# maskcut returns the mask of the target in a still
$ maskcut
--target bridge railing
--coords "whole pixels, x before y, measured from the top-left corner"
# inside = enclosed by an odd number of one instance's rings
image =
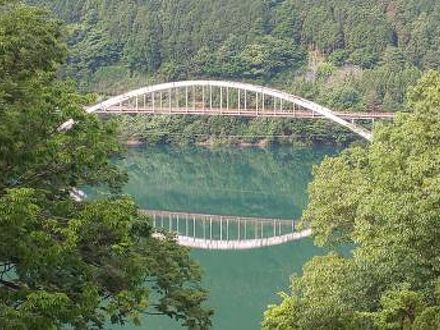
[[[242,83],[226,81],[203,81],[186,81],[161,84],[147,87],[132,91],[112,98],[87,109],[88,112],[115,113],[125,113],[180,114],[211,114],[245,116],[260,116],[295,117],[295,113],[308,113],[310,117],[324,117],[348,128],[366,139],[371,139],[371,132],[353,122],[359,118],[352,117],[348,120],[327,108],[305,99],[283,92],[265,87]]]

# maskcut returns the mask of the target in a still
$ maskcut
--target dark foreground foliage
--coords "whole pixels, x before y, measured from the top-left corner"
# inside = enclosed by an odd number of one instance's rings
[[[85,114],[83,106],[92,100],[77,94],[71,84],[57,80],[55,74],[66,54],[66,48],[61,42],[63,27],[45,11],[10,1],[0,1],[0,329],[59,329],[70,326],[76,329],[98,329],[109,323],[123,324],[129,321],[139,323],[145,315],[165,315],[192,329],[207,329],[210,325],[211,311],[202,306],[207,297],[200,285],[200,269],[189,256],[189,250],[177,246],[174,237],[164,235],[161,239],[153,238],[150,220],[140,215],[134,203],[129,197],[120,197],[117,193],[127,177],[113,165],[110,159],[121,152],[114,125],[108,122],[104,123],[94,116]],[[70,195],[73,188],[85,186],[108,186],[114,193],[112,197],[97,201],[74,201]],[[77,122],[70,131],[59,130],[60,125],[71,118]]]
[[[354,147],[335,158],[327,158],[315,171],[315,178],[310,187],[310,203],[304,215],[304,224],[310,224],[318,244],[332,247],[349,243],[355,246],[351,257],[345,257],[333,252],[323,257],[317,257],[305,265],[303,275],[293,279],[291,294],[283,294],[283,302],[277,306],[271,306],[266,313],[263,328],[268,329],[421,329],[432,330],[440,328],[440,206],[440,72],[429,72],[409,95],[414,113],[400,115],[393,125],[377,127],[372,144],[367,148]]]

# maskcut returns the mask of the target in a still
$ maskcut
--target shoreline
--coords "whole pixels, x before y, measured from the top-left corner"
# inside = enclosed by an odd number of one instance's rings
[[[199,141],[187,143],[148,143],[147,141],[139,140],[133,140],[121,141],[121,143],[124,147],[131,148],[136,148],[145,147],[153,145],[161,145],[184,146],[192,146],[209,148],[222,147],[226,146],[240,148],[240,149],[253,148],[258,148],[265,149],[274,146],[311,146],[316,145],[343,146],[348,146],[354,142],[343,143],[335,141],[316,141],[310,140],[306,141],[292,137],[288,142],[281,142],[279,141],[273,142],[268,139],[264,139],[253,142],[249,142],[241,140],[216,139],[212,138],[205,141]]]

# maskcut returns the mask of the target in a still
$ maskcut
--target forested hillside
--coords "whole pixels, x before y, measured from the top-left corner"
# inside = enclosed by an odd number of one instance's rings
[[[395,111],[404,108],[406,88],[413,85],[425,70],[440,67],[440,2],[433,0],[243,0],[179,0],[175,1],[97,0],[29,0],[34,3],[45,3],[69,24],[70,57],[64,74],[76,78],[83,90],[112,94],[155,81],[166,81],[205,77],[235,80],[250,80],[288,90],[338,110]]]

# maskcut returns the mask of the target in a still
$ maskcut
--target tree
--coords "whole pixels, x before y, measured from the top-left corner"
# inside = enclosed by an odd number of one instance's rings
[[[153,2],[150,3],[151,8],[149,11],[143,10],[139,10],[136,17],[135,31],[126,46],[125,52],[128,64],[131,71],[135,72],[139,70],[143,73],[151,72],[155,72],[160,68],[162,57],[160,52],[161,48],[161,38],[162,34],[160,22],[157,13],[160,8],[160,4]]]
[[[140,322],[142,315],[166,315],[193,329],[204,329],[210,326],[211,310],[202,307],[207,295],[200,285],[200,269],[189,256],[189,251],[178,246],[174,237],[164,233],[154,235],[149,219],[142,215],[130,198],[120,196],[119,191],[126,178],[111,161],[111,157],[117,157],[121,151],[115,132],[116,127],[84,112],[83,108],[92,98],[78,95],[70,83],[57,80],[56,73],[67,51],[61,41],[64,28],[45,11],[14,2],[0,2],[0,10],[0,179],[0,322],[2,329],[56,329],[68,326],[78,329],[102,328],[106,322],[123,324],[129,321]],[[108,186],[113,193],[110,198],[94,201],[76,201],[70,196],[73,188],[82,186]],[[76,123],[70,131],[60,130],[60,125],[72,117]]]
[[[293,290],[281,306],[296,305],[299,309],[290,315],[289,325],[291,329],[326,328],[351,329],[436,329],[440,327],[439,317],[440,243],[437,236],[440,231],[439,213],[440,189],[438,184],[440,175],[440,72],[429,72],[409,94],[409,103],[414,113],[400,114],[392,125],[378,125],[374,132],[374,139],[369,147],[353,147],[336,158],[327,158],[315,171],[315,178],[310,187],[310,203],[305,213],[303,227],[310,224],[318,244],[335,245],[342,243],[356,243],[351,256],[344,257],[333,254],[323,258],[316,258],[305,266],[303,275],[293,281]],[[279,306],[274,306],[267,312],[265,324],[271,324],[280,318]]]
[[[331,14],[331,10],[330,10],[324,6],[311,7],[308,11],[305,11],[305,16],[303,24],[303,36],[304,42],[313,46],[324,53],[329,53],[333,50],[339,48],[341,41],[341,36],[340,25],[334,19]]]
[[[305,57],[304,51],[289,41],[277,39],[270,36],[265,36],[246,46],[240,55],[243,71],[243,75],[247,77],[257,78],[260,77],[271,77],[283,71],[300,67],[304,63]]]

